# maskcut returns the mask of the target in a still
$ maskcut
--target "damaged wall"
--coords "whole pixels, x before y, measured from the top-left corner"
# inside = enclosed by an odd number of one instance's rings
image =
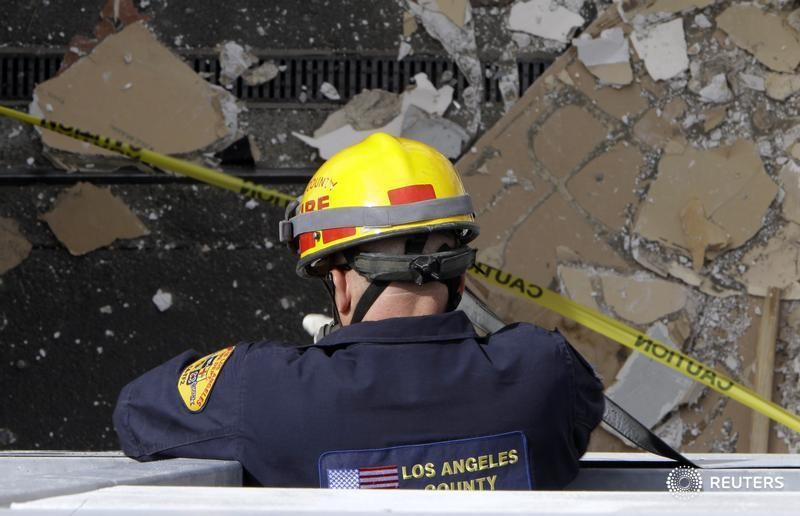
[[[238,115],[237,136],[246,136],[258,167],[313,167],[355,134],[390,125],[399,133],[426,138],[456,158],[480,213],[479,259],[552,288],[668,342],[751,385],[762,299],[769,286],[784,290],[773,399],[796,413],[800,407],[798,340],[791,329],[799,318],[800,274],[795,267],[800,233],[800,118],[793,97],[800,87],[793,48],[798,38],[788,8],[742,6],[702,0],[626,2],[607,11],[607,3],[577,0],[403,1],[368,4],[349,0],[307,3],[238,1],[228,3],[194,2],[190,8],[170,1],[134,1],[162,46],[177,50],[203,47],[224,54],[230,74],[263,85],[285,70],[251,56],[271,48],[305,52],[377,53],[446,55],[456,61],[472,89],[453,102],[451,76],[421,77],[401,95],[369,89],[346,103],[329,83],[321,93],[336,104],[311,104],[301,95],[290,106],[247,105]],[[43,419],[17,418],[0,422],[0,447],[114,448],[107,426],[114,396],[126,379],[190,346],[208,350],[234,339],[271,335],[302,340],[301,313],[325,309],[323,292],[295,279],[290,255],[275,245],[274,225],[281,211],[210,188],[186,185],[56,186],[0,186],[0,243],[9,242],[8,252],[0,252],[0,338],[3,344],[2,414],[22,414],[39,402]],[[541,309],[474,285],[504,317],[558,327],[597,367],[610,391],[671,443],[687,451],[749,451],[751,411],[632,356],[621,346]],[[32,11],[25,5],[9,13],[4,41],[35,45],[67,45],[73,34],[91,34],[97,10],[67,3]],[[72,241],[57,229],[70,195],[120,207],[123,227],[92,242]],[[0,118],[0,173],[49,167],[33,130]],[[522,55],[562,54],[546,74],[518,100],[516,58]],[[772,451],[796,450],[798,437],[773,426],[769,446]],[[484,103],[480,92],[486,76],[500,79],[503,101]],[[628,450],[617,438],[599,429],[592,441],[593,450]],[[192,148],[196,159],[213,163],[207,138]],[[98,213],[74,208],[66,211],[87,225]],[[114,83],[117,97],[133,92],[133,80]],[[99,165],[58,155],[56,165]],[[41,100],[38,107],[49,116],[58,106]],[[73,387],[54,391],[50,384],[66,380]],[[605,12],[573,41],[599,10]],[[127,52],[114,65],[125,71]]]
[[[482,232],[477,242],[480,260],[551,288],[660,338],[751,386],[762,300],[769,286],[782,288],[781,339],[776,345],[778,355],[772,399],[795,413],[800,409],[792,321],[800,284],[796,240],[797,166],[793,148],[800,136],[797,104],[792,101],[800,35],[787,8],[740,5],[728,2],[650,0],[646,2],[621,2],[602,14],[493,128],[457,163],[477,203]],[[667,368],[656,367],[614,343],[544,311],[489,289],[481,288],[490,305],[502,307],[505,318],[529,320],[560,329],[596,366],[612,396],[631,412],[644,418],[667,441],[685,451],[750,451],[751,411],[709,390],[700,392]],[[770,451],[798,451],[800,436],[773,423],[769,443]],[[593,438],[592,449],[625,449],[620,442],[599,429]]]
[[[320,287],[295,278],[292,256],[276,244],[274,229],[282,211],[213,188],[176,183],[168,175],[155,175],[150,181],[163,184],[128,184],[106,173],[102,182],[91,178],[100,169],[116,169],[122,162],[99,153],[90,158],[56,148],[58,139],[44,151],[38,132],[4,117],[0,121],[0,388],[0,448],[59,449],[115,449],[116,441],[110,430],[111,408],[119,388],[132,377],[189,347],[209,351],[236,340],[270,337],[296,341],[306,339],[299,322],[305,312],[324,312],[328,304]],[[227,52],[232,76],[241,73],[247,84],[269,84],[276,72],[268,60],[253,62],[248,53],[293,52],[303,55],[425,55],[454,58],[453,52],[467,51],[459,60],[474,79],[498,76],[504,81],[503,101],[482,103],[476,94],[470,111],[461,100],[431,107],[417,91],[403,121],[408,134],[425,135],[443,128],[457,136],[449,142],[454,156],[467,148],[466,140],[490,127],[516,99],[516,57],[520,55],[555,56],[570,44],[508,29],[511,1],[448,2],[439,27],[446,35],[455,25],[468,45],[456,48],[431,36],[421,11],[416,19],[405,2],[242,0],[185,3],[160,0],[120,0],[118,20],[114,21],[114,1],[17,3],[5,11],[0,36],[6,51],[56,48],[67,54],[67,64],[90,60],[39,89],[61,99],[66,91],[84,113],[80,123],[130,142],[131,135],[145,142],[159,132],[158,144],[186,142],[185,134],[205,132],[187,148],[162,148],[214,165],[215,140],[228,135],[209,131],[219,121],[216,106],[191,124],[178,127],[179,107],[193,111],[214,95],[224,100],[225,94],[203,86],[208,74],[185,74],[185,67],[167,65],[156,95],[146,94],[147,79],[138,56],[152,52],[168,64],[187,51]],[[332,103],[313,103],[304,98],[305,88],[294,102],[273,105],[247,103],[238,114],[238,134],[247,137],[257,168],[317,167],[322,161],[319,152],[291,134],[313,135],[344,104],[330,88],[321,93]],[[155,37],[139,31],[134,41],[112,47],[131,35],[120,31],[143,18]],[[49,119],[68,112],[56,101],[39,99],[35,104]],[[594,3],[573,1],[564,5],[587,20],[594,16]],[[452,73],[426,78],[444,93],[456,83]],[[361,130],[376,114],[356,111],[354,122]],[[54,167],[81,169],[86,185]],[[155,128],[129,123],[148,118]],[[192,88],[192,95],[174,94],[183,88]],[[300,185],[281,187],[296,194]],[[433,2],[418,2],[430,12]]]

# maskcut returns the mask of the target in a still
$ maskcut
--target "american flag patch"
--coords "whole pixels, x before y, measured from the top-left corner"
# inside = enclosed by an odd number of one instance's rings
[[[382,489],[399,488],[399,475],[397,466],[394,465],[390,466],[364,467],[356,469],[327,469],[328,483],[328,487],[332,489]]]

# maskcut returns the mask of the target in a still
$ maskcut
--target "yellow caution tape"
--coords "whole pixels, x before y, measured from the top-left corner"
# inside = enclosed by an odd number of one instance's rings
[[[187,176],[208,184],[222,188],[278,206],[285,207],[294,200],[292,196],[278,191],[269,189],[246,180],[227,174],[184,160],[172,157],[116,140],[27,114],[4,106],[0,106],[0,115],[4,115],[26,123],[41,127],[72,138],[86,142],[111,151],[116,152],[138,161],[182,175]]]
[[[468,271],[473,277],[496,286],[521,298],[537,304],[576,322],[633,350],[642,353],[649,358],[713,389],[718,392],[795,431],[800,433],[800,417],[790,412],[712,368],[651,337],[595,310],[577,303],[555,292],[483,263],[478,262]]]
[[[538,304],[640,353],[691,378],[795,431],[800,433],[800,418],[735,381],[677,350],[595,310],[572,301],[555,292],[483,263],[478,262],[469,270],[470,274],[478,279],[500,287],[521,298]],[[138,161],[190,177],[211,185],[216,186],[278,206],[284,207],[295,199],[291,196],[200,165],[132,145],[0,106],[0,114],[68,136],[129,157]]]

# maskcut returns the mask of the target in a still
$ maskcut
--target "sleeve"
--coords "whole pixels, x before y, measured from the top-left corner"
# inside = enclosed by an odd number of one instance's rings
[[[572,437],[578,459],[585,453],[588,447],[591,432],[597,427],[601,420],[604,412],[605,404],[603,385],[593,368],[584,357],[565,340],[571,361],[574,390],[573,421]]]
[[[247,345],[229,347],[202,357],[194,350],[188,351],[149,371],[125,386],[120,393],[113,415],[114,426],[124,454],[141,461],[170,457],[212,458],[237,460],[236,437],[239,432],[242,402],[239,371]]]

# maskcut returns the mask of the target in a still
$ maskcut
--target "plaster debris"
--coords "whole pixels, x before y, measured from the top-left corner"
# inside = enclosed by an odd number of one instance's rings
[[[403,37],[410,37],[413,33],[417,31],[418,26],[415,18],[413,14],[408,11],[404,11],[402,24],[403,28]]]
[[[331,84],[327,82],[323,82],[320,87],[320,92],[327,98],[333,100],[340,100],[341,98],[336,88]]]
[[[718,248],[707,248],[704,254],[714,256],[721,250],[735,248],[743,244],[755,234],[761,226],[763,217],[777,191],[777,186],[765,172],[756,147],[751,141],[739,140],[732,146],[709,150],[687,148],[683,154],[663,156],[658,165],[658,175],[648,191],[647,200],[641,205],[633,232],[643,237],[680,250],[689,250],[698,242],[694,239],[709,231],[707,226],[699,229],[685,230],[684,224],[697,225],[699,206],[693,199],[697,199],[702,206],[703,215],[709,224],[716,225],[730,236],[730,241]],[[683,211],[685,221],[680,220]],[[686,211],[691,202],[693,207]]]
[[[655,80],[665,80],[673,77],[688,69],[689,63],[682,19],[679,18],[668,22],[654,25],[641,29],[635,30],[631,35],[631,40],[638,55],[644,60],[645,66],[651,78]]]
[[[164,291],[159,288],[156,293],[152,298],[153,302],[161,313],[169,309],[173,304],[173,296],[170,292]]]
[[[571,11],[552,0],[528,0],[515,2],[511,7],[508,20],[508,26],[510,30],[524,32],[532,35],[565,43],[569,41],[573,33],[585,23],[585,19],[577,13]]]
[[[95,47],[107,37],[120,31],[131,24],[141,21],[147,22],[152,18],[139,14],[132,0],[107,0],[99,14],[100,21],[94,26],[94,37],[90,38],[80,35],[73,36],[67,45],[68,49],[64,56],[58,73],[62,73],[74,63],[91,52]]]
[[[398,52],[397,61],[402,61],[406,57],[412,53],[413,49],[411,45],[405,40],[401,40],[398,48]]]
[[[679,71],[669,79],[653,80],[646,62],[632,58],[633,83],[619,88],[602,85],[574,50],[559,57],[495,126],[489,129],[457,163],[476,208],[483,231],[476,241],[482,261],[538,284],[556,286],[576,301],[630,324],[650,325],[649,318],[666,323],[678,343],[702,360],[724,368],[737,377],[747,378],[758,330],[748,314],[755,314],[751,300],[776,281],[792,299],[800,284],[800,197],[800,124],[794,96],[780,103],[767,95],[769,71],[715,24],[716,15],[734,5],[730,0],[700,3],[707,7],[701,14],[693,2],[628,1],[625,9],[669,8],[637,16],[625,25],[615,12],[606,11],[584,32],[596,38],[606,29],[620,28],[642,34],[667,22],[686,27],[685,44],[692,48],[690,74]],[[735,436],[748,434],[751,413],[707,391],[695,407],[669,401],[666,409],[652,418],[656,429],[686,451],[704,452],[722,447],[736,447]],[[617,345],[487,285],[480,294],[510,320],[524,320],[560,330],[607,378],[614,378],[626,357]],[[778,370],[787,372],[780,397],[789,408],[799,408],[798,365],[791,363],[800,339],[794,339],[793,348],[780,356]],[[591,450],[613,451],[619,444],[602,431],[594,434]],[[611,282],[654,281],[665,281],[669,287],[644,286],[615,290]],[[781,435],[772,445],[798,447],[798,439]],[[656,302],[634,301],[637,289],[646,289]],[[786,9],[766,2],[762,11],[771,15]],[[719,75],[716,91],[699,92]],[[738,452],[748,452],[746,439],[739,441]],[[654,305],[667,314],[646,313]],[[559,250],[567,247],[576,251],[568,255]],[[669,57],[657,65],[673,64]],[[781,183],[782,195],[771,178]],[[647,394],[636,398],[651,403]]]
[[[766,87],[766,82],[764,77],[758,75],[750,74],[742,72],[743,73],[739,73],[738,78],[741,84],[747,88],[757,91],[765,91]]]
[[[784,226],[771,238],[766,242],[751,249],[741,258],[741,262],[747,269],[739,277],[749,294],[757,296],[766,296],[769,287],[777,287],[782,289],[782,299],[800,299],[800,232],[800,225],[790,222]]]
[[[694,22],[698,27],[702,29],[706,29],[713,26],[712,22],[703,14],[701,13],[694,16]]]
[[[440,42],[445,50],[455,61],[460,71],[466,78],[470,86],[466,88],[462,94],[462,99],[470,117],[466,127],[467,132],[471,135],[476,134],[480,125],[484,83],[483,68],[479,60],[471,8],[468,2],[465,2],[464,23],[459,26],[443,11],[441,5],[437,0],[407,0],[406,4],[408,8],[422,24],[427,32],[434,38]],[[445,11],[451,10],[445,6]]]
[[[800,33],[800,9],[796,9],[787,15],[786,23],[791,27]]]
[[[425,140],[447,155],[455,158],[459,155],[462,144],[468,141],[468,136],[460,126],[441,117],[452,102],[453,88],[449,84],[436,89],[424,73],[415,75],[416,86],[399,96],[380,90],[366,90],[357,95],[340,110],[331,114],[320,128],[316,130],[313,138],[293,131],[292,135],[320,150],[320,157],[326,159],[345,147],[357,143],[371,134],[379,131],[398,136],[413,134]],[[406,121],[411,106],[423,112],[415,114]]]
[[[449,18],[457,27],[462,27],[470,15],[469,2],[468,0],[435,0],[435,2],[438,7],[439,11]]]
[[[17,266],[25,260],[30,254],[32,248],[31,244],[20,231],[17,223],[14,219],[0,217],[0,275],[4,274]]]
[[[711,108],[703,113],[703,132],[708,133],[719,127],[725,120],[729,109],[725,106],[717,106],[719,107]]]
[[[133,23],[118,33],[109,35],[86,57],[76,62],[61,74],[38,85],[30,109],[32,114],[41,115],[46,104],[53,104],[54,110],[45,117],[50,120],[97,134],[104,135],[166,154],[195,155],[223,148],[234,140],[238,129],[236,99],[229,93],[204,81],[187,64],[158,42],[153,33],[141,23]],[[45,154],[57,167],[70,169],[108,170],[136,163],[123,156],[44,129],[41,134]],[[125,64],[122,57],[132,48],[137,48],[137,58],[130,64]],[[108,71],[112,72],[108,81],[100,79]],[[129,90],[122,90],[127,83],[134,85]]]
[[[626,85],[631,83],[633,79],[633,73],[631,68],[628,42],[621,27],[603,30],[598,38],[592,39],[586,32],[579,38],[573,40],[573,45],[577,48],[578,58],[587,68],[594,75],[603,83],[615,85]]]
[[[558,264],[558,276],[566,294],[575,301],[617,318],[621,318],[638,325],[646,325],[684,309],[688,299],[688,292],[686,287],[680,284],[652,277],[644,272],[633,275],[622,275],[609,270]],[[599,304],[599,300],[603,300],[605,309]]]
[[[671,369],[665,367],[651,360],[641,353],[631,353],[616,378],[616,382],[605,391],[608,396],[648,427],[652,428],[668,414],[682,404],[694,402],[702,391],[702,386],[691,379]],[[678,348],[666,326],[659,322],[648,328],[648,335],[670,348]]]
[[[220,67],[220,76],[219,80],[220,84],[227,88],[232,88],[233,83],[247,70],[258,62],[258,58],[247,49],[241,45],[233,41],[227,41],[218,47]]]
[[[404,113],[401,136],[420,141],[432,146],[449,158],[456,158],[461,155],[462,149],[469,139],[469,136],[461,126],[447,119],[431,115],[415,105],[410,105]]]
[[[617,316],[636,324],[648,324],[682,309],[687,301],[687,289],[679,284],[650,277],[646,275],[624,276],[609,273],[600,275],[604,300]]]
[[[774,99],[782,101],[799,92],[800,90],[800,75],[794,74],[789,74],[769,73],[766,77],[766,92],[768,96]]]
[[[755,5],[732,5],[720,14],[716,19],[718,27],[727,33],[736,45],[746,50],[755,56],[762,64],[775,71],[784,72],[791,72],[795,70],[800,62],[800,43],[797,31],[785,23],[785,17],[767,12],[763,9]]]
[[[784,195],[782,202],[782,215],[787,220],[795,223],[800,224],[800,166],[790,161],[779,171],[779,177]]]
[[[72,255],[82,255],[111,244],[118,239],[132,239],[148,235],[149,231],[121,200],[113,195],[109,189],[99,188],[89,183],[81,182],[59,194],[52,210],[40,216],[48,225],[58,239]]]
[[[714,3],[714,0],[613,0],[621,17],[626,21],[631,21],[638,16],[645,19],[649,15],[656,15],[662,13],[666,13],[689,12],[698,9],[702,9]]]
[[[707,250],[717,251],[727,246],[730,241],[730,236],[724,229],[710,221],[706,215],[702,201],[697,198],[691,198],[683,208],[680,213],[681,226],[684,236],[684,241],[690,253],[694,270],[699,273],[704,263]]]
[[[255,67],[243,71],[241,75],[244,82],[249,86],[257,86],[273,80],[280,72],[279,68],[273,61],[267,61]]]
[[[698,92],[703,101],[713,103],[723,103],[730,102],[733,98],[733,94],[728,86],[725,74],[718,74],[713,76],[710,82]]]
[[[559,264],[558,269],[558,275],[561,285],[560,291],[571,299],[594,310],[603,311],[597,301],[600,294],[595,292],[592,283],[592,274],[587,270],[580,267],[567,266]]]

